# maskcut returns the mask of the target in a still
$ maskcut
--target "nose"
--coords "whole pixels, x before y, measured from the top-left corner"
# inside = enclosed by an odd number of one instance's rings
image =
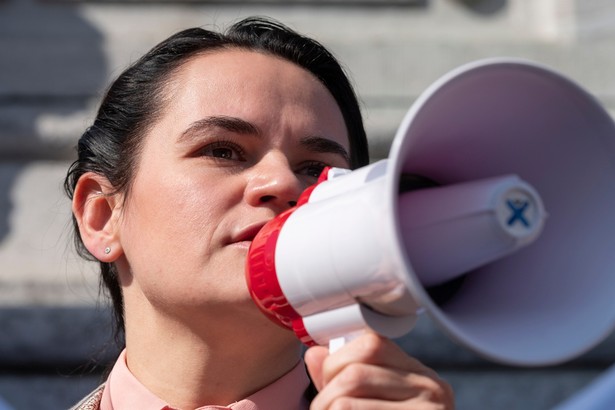
[[[303,182],[299,179],[290,166],[286,157],[280,153],[269,153],[258,162],[251,170],[245,193],[246,201],[253,206],[267,206],[272,208],[278,213],[296,205],[298,198],[305,187]]]

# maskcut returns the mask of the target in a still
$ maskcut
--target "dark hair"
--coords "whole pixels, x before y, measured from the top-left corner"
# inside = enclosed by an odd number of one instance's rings
[[[78,159],[70,166],[64,184],[67,195],[72,199],[77,181],[85,172],[93,172],[105,176],[117,192],[127,192],[130,188],[142,143],[142,137],[148,131],[148,127],[160,116],[165,103],[165,87],[174,72],[192,57],[208,51],[233,48],[241,48],[274,55],[294,63],[310,72],[322,82],[334,97],[342,112],[349,137],[351,167],[356,168],[368,164],[368,146],[358,101],[350,83],[342,68],[333,55],[315,40],[303,36],[273,20],[253,17],[245,19],[233,25],[224,33],[218,33],[198,28],[192,28],[179,32],[160,43],[123,72],[109,88],[101,104],[93,125],[88,128],[80,138],[77,145]],[[116,269],[113,263],[100,262],[102,283],[112,299],[116,322],[116,339],[120,343],[124,330],[123,299]],[[82,241],[76,220],[73,216],[76,248],[79,254],[88,260],[96,260],[87,250]]]

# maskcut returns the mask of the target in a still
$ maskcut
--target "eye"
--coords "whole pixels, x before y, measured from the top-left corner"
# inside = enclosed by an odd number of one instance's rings
[[[216,141],[207,145],[199,151],[199,155],[210,157],[217,159],[242,162],[246,161],[243,149],[238,145],[232,142],[228,141]]]
[[[328,165],[324,163],[316,161],[311,161],[301,165],[301,166],[297,171],[297,173],[311,177],[317,179],[320,175],[324,169]]]

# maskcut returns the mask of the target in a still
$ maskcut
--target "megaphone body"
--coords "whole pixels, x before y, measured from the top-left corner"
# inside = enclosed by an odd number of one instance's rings
[[[291,329],[306,343],[327,344],[370,328],[388,337],[399,337],[411,330],[418,314],[425,310],[457,341],[492,360],[519,365],[549,364],[566,360],[590,348],[610,332],[615,324],[613,300],[615,255],[610,251],[615,241],[615,218],[610,209],[615,206],[615,126],[606,112],[581,88],[548,68],[516,60],[487,60],[467,65],[446,75],[421,95],[405,117],[394,140],[389,158],[353,171],[328,169],[318,183],[304,192],[296,207],[282,214],[265,226],[253,241],[248,256],[246,275],[252,296],[261,309],[276,322]]]

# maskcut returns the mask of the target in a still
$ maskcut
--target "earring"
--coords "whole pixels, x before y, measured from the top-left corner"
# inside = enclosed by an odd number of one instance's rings
[[[109,254],[111,252],[111,248],[110,247],[106,247],[104,250],[105,255],[106,254]]]

